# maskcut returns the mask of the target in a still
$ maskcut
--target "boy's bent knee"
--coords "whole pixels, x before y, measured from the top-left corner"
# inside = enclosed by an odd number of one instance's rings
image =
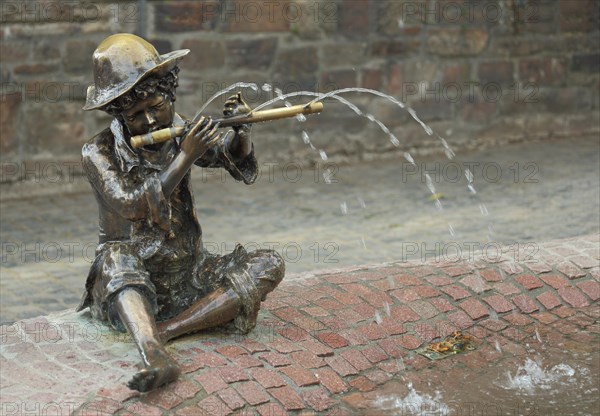
[[[285,263],[281,255],[274,251],[270,250],[259,250],[251,254],[250,265],[248,271],[249,273],[255,281],[263,299],[269,293],[275,289],[283,279],[285,274]]]

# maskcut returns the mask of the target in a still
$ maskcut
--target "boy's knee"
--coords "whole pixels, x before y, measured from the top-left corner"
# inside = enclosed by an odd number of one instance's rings
[[[275,289],[283,279],[285,274],[285,262],[281,255],[274,251],[268,250],[260,250],[254,253],[250,262],[249,273],[255,281],[259,290],[261,293],[261,297],[264,301],[266,295]]]

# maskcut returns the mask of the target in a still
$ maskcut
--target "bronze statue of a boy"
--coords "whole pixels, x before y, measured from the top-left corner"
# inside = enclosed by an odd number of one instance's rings
[[[257,164],[250,136],[250,126],[244,125],[222,134],[210,118],[203,118],[183,137],[141,149],[133,149],[129,143],[130,137],[186,123],[174,110],[175,90],[178,84],[178,62],[191,51],[181,50],[161,55],[145,39],[129,34],[118,34],[109,37],[100,44],[93,55],[94,85],[88,88],[84,110],[101,109],[114,117],[111,125],[84,145],[82,152],[83,167],[93,188],[99,209],[99,245],[87,279],[85,292],[78,311],[89,307],[93,317],[108,322],[117,330],[130,332],[146,366],[129,381],[128,386],[139,391],[148,391],[175,380],[180,373],[179,367],[163,348],[163,343],[181,335],[232,322],[244,334],[255,326],[261,300],[280,283],[284,275],[284,261],[275,251],[261,250],[249,253],[239,244],[232,253],[222,256],[211,254],[203,249],[201,229],[195,214],[189,171],[192,166],[225,168],[235,179],[251,185],[257,177]],[[237,94],[226,101],[224,111],[226,117],[248,112],[249,108]]]

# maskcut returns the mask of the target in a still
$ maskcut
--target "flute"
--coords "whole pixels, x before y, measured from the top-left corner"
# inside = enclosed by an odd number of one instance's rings
[[[237,125],[268,121],[292,117],[301,114],[305,115],[319,113],[323,110],[323,103],[319,102],[315,102],[308,105],[298,105],[287,107],[257,111],[226,118],[216,119],[213,121],[220,123],[219,128],[236,126]],[[133,148],[137,148],[152,144],[164,142],[184,134],[188,127],[196,123],[200,117],[197,115],[192,122],[184,126],[172,127],[159,130],[141,135],[131,137],[131,144]]]

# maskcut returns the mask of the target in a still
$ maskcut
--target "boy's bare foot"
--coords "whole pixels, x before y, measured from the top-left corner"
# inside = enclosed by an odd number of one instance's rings
[[[158,347],[148,353],[146,358],[149,363],[146,367],[136,374],[133,377],[127,384],[130,389],[142,392],[147,392],[155,389],[161,386],[176,380],[180,374],[180,369],[176,362],[170,357],[162,347]]]

